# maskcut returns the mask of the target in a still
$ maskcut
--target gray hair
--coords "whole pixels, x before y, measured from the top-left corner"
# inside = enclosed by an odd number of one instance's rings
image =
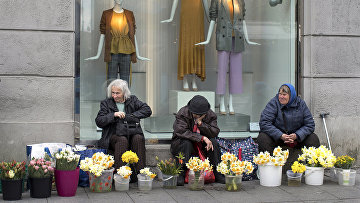
[[[113,86],[119,88],[120,88],[124,95],[124,100],[128,100],[126,99],[130,98],[131,94],[130,90],[129,90],[127,82],[123,80],[119,79],[116,79],[114,80],[108,85],[107,90],[107,96],[109,99],[112,95],[112,88]]]
[[[283,92],[286,93],[290,95],[291,94],[290,89],[287,85],[282,85],[279,89],[279,93]]]

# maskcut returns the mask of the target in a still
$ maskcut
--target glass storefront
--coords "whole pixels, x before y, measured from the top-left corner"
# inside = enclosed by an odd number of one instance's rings
[[[261,112],[267,103],[276,93],[280,85],[288,82],[295,85],[296,50],[296,34],[297,30],[296,13],[297,0],[286,1],[274,7],[270,6],[268,0],[257,1],[245,0],[245,18],[248,36],[251,41],[259,43],[261,45],[249,45],[245,43],[245,49],[242,53],[242,76],[243,93],[233,95],[233,104],[236,115],[218,115],[219,123],[234,122],[247,127],[243,128],[231,128],[231,126],[219,126],[221,130],[220,136],[248,136],[249,132],[249,122],[254,123],[258,122]],[[143,120],[142,124],[146,138],[171,139],[171,134],[173,114],[177,109],[178,100],[183,99],[182,92],[183,82],[177,78],[178,55],[181,5],[185,0],[179,1],[173,21],[168,23],[159,23],[163,20],[169,19],[173,1],[169,0],[124,0],[123,8],[133,11],[137,25],[136,34],[140,56],[150,58],[150,61],[140,61],[132,65],[132,74],[131,93],[135,95],[141,100],[148,103],[153,111],[152,117]],[[114,0],[82,0],[80,12],[80,140],[93,140],[101,138],[101,131],[96,126],[94,121],[100,106],[100,101],[106,97],[106,64],[104,60],[104,49],[98,60],[83,60],[96,55],[100,36],[99,26],[102,12],[114,6]],[[199,93],[213,95],[213,109],[219,114],[219,96],[215,94],[217,84],[218,64],[216,45],[216,25],[209,44],[205,46],[205,63],[206,79],[195,78]],[[209,26],[209,20],[204,14],[204,31],[205,39]],[[228,104],[228,92],[225,96],[225,104]],[[183,93],[190,96],[192,91]],[[209,5],[212,0],[207,0]]]

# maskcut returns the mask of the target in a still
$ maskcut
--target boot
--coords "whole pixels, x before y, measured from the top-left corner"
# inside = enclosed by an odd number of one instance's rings
[[[215,182],[222,184],[225,184],[225,176],[222,174],[216,171],[214,171],[215,178]]]
[[[177,179],[177,186],[184,186],[185,176],[182,172],[181,175],[180,173]]]

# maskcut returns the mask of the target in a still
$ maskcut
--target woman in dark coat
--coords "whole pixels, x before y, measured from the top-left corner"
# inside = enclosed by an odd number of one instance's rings
[[[219,127],[217,125],[217,115],[210,109],[210,105],[204,96],[196,95],[189,101],[187,105],[181,108],[176,115],[176,119],[173,125],[173,130],[174,128],[171,144],[171,152],[175,157],[181,152],[185,155],[184,163],[187,163],[190,158],[195,151],[193,144],[199,144],[202,150],[209,159],[210,163],[215,168],[221,160],[221,155],[220,148],[215,138],[217,137],[220,131]],[[225,179],[223,175],[218,172],[214,168],[214,173],[216,182],[225,183]],[[183,165],[183,173],[179,174],[177,185],[184,185],[184,181],[186,169],[185,165]]]
[[[301,98],[296,96],[295,88],[290,84],[283,84],[279,89],[279,91],[277,95],[269,101],[262,113],[260,119],[260,132],[257,139],[259,146],[259,151],[267,151],[272,153],[274,148],[278,146],[284,146],[300,148],[313,146],[317,148],[320,144],[317,135],[313,133],[315,128],[315,124],[312,115],[305,102]]]
[[[151,108],[145,103],[141,101],[135,96],[131,94],[126,81],[120,79],[116,79],[110,83],[107,89],[107,99],[103,100],[100,105],[100,109],[95,120],[97,126],[102,129],[102,136],[97,145],[102,148],[113,150],[115,162],[114,167],[117,168],[124,165],[121,159],[121,155],[126,151],[130,149],[138,155],[139,161],[136,166],[137,171],[145,167],[146,160],[145,153],[145,139],[140,124],[140,119],[149,117],[152,113]],[[128,125],[132,128],[127,128]]]

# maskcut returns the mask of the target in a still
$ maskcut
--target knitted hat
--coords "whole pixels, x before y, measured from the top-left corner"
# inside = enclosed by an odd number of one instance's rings
[[[195,95],[188,103],[188,107],[190,112],[198,115],[202,115],[207,113],[210,108],[210,105],[206,98],[202,96],[198,95]]]

